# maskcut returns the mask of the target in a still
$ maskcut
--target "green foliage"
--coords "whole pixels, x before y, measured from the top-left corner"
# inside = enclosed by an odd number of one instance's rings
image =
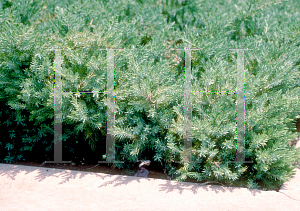
[[[174,27],[179,29],[182,32],[186,25],[190,28],[192,27],[201,28],[206,26],[205,23],[199,15],[203,10],[200,5],[201,5],[198,1],[180,0],[162,0],[164,1],[159,1],[157,4],[162,6],[162,13],[167,20],[167,23],[175,23]]]
[[[2,0],[1,3],[1,7],[3,10],[7,8],[10,8],[13,4],[11,0]]]
[[[300,151],[288,146],[288,142],[296,138],[294,122],[300,116],[300,109],[298,105],[300,92],[299,49],[299,15],[295,10],[299,5],[298,1],[262,6],[257,0],[247,4],[243,1],[124,1],[111,0],[103,1],[34,1],[20,0],[2,4],[0,15],[0,72],[1,125],[0,160],[8,162],[22,159],[46,159],[46,153],[50,158],[53,151],[54,52],[48,49],[60,46],[68,49],[62,50],[62,77],[63,91],[70,92],[82,91],[105,92],[107,80],[106,65],[106,52],[98,49],[108,47],[140,50],[115,51],[115,118],[116,160],[125,160],[125,164],[115,164],[120,168],[129,168],[138,158],[147,159],[160,163],[172,174],[176,174],[179,181],[191,178],[198,180],[216,180],[232,184],[239,184],[251,188],[275,189],[290,178],[294,171],[291,164],[300,159]],[[184,140],[184,108],[185,58],[184,51],[169,48],[182,48],[187,44],[202,50],[192,52],[192,81],[193,91],[205,91],[216,92],[236,90],[236,54],[228,48],[248,47],[253,49],[245,52],[245,88],[246,110],[245,133],[245,152],[246,160],[254,161],[254,164],[231,164],[236,155],[236,96],[232,94],[193,94],[193,147],[192,152],[194,163],[183,163],[181,167],[173,165],[173,161],[183,160]],[[63,138],[65,150],[71,154],[78,153],[78,148],[85,144],[95,152],[99,152],[99,145],[104,144],[106,136],[106,93],[82,94],[63,94],[62,112],[63,116]]]

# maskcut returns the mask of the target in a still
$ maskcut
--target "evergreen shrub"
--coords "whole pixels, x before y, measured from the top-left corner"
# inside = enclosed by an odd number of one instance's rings
[[[300,118],[299,97],[300,93],[299,46],[299,14],[294,12],[298,1],[283,2],[260,7],[260,3],[253,1],[247,5],[244,1],[227,1],[236,7],[230,7],[218,1],[142,1],[109,0],[101,2],[95,1],[32,1],[20,0],[2,4],[0,15],[0,70],[1,126],[0,159],[5,162],[26,159],[53,160],[54,88],[54,52],[48,49],[56,47],[69,48],[62,51],[62,77],[63,91],[87,91],[106,92],[106,53],[98,48],[111,48],[132,49],[127,51],[115,50],[115,118],[116,160],[124,160],[124,164],[114,164],[120,168],[128,168],[138,159],[147,159],[160,163],[181,182],[191,178],[197,180],[215,180],[231,185],[240,185],[252,188],[275,189],[291,178],[295,171],[292,163],[300,160],[300,150],[287,144],[300,134],[295,132],[295,121]],[[105,144],[106,128],[106,94],[63,94],[63,141],[64,151],[72,155],[82,148],[77,146],[87,144],[95,153],[99,153],[99,146]],[[236,94],[193,94],[192,124],[193,140],[192,152],[194,163],[184,163],[180,166],[174,165],[174,161],[183,161],[184,139],[184,108],[185,58],[184,51],[174,50],[170,48],[184,48],[187,44],[194,48],[202,48],[192,53],[192,81],[193,91],[205,91],[216,92],[236,90],[236,53],[228,48],[248,47],[253,50],[245,52],[245,158],[255,163],[228,163],[236,158]],[[280,13],[281,19],[273,18]]]

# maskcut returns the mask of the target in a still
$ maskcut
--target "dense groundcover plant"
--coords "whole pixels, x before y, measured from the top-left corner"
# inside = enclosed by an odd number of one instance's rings
[[[122,164],[114,164],[120,168],[127,168],[139,158],[148,159],[160,163],[172,174],[176,174],[178,182],[191,178],[199,180],[214,180],[224,182],[229,185],[238,184],[252,188],[275,189],[290,178],[294,172],[292,163],[300,159],[300,150],[289,146],[288,142],[297,138],[294,122],[300,117],[299,97],[300,93],[299,48],[299,13],[295,12],[296,5],[300,6],[298,2],[275,2],[253,1],[249,3],[242,1],[211,1],[118,1],[114,0],[100,1],[24,1],[5,1],[0,12],[0,44],[1,134],[2,134],[0,159],[7,162],[24,159],[46,159],[45,154],[52,160],[53,150],[54,52],[46,49],[60,46],[68,49],[62,51],[62,82],[64,91],[106,91],[106,53],[98,48],[120,48],[132,50],[115,52],[115,100],[116,106],[115,117],[116,159],[126,161]],[[254,161],[254,164],[234,164],[228,162],[234,160],[236,155],[236,96],[224,94],[193,94],[193,159],[199,163],[184,163],[177,167],[173,161],[183,159],[184,141],[184,110],[185,56],[184,51],[169,48],[183,48],[187,45],[201,50],[192,52],[192,83],[193,91],[205,91],[216,92],[236,90],[236,53],[228,49],[241,47],[253,49],[245,53],[245,97],[246,101],[245,142],[245,152],[246,160]],[[98,152],[99,146],[105,144],[106,126],[106,94],[77,95],[63,95],[63,137],[65,152],[76,153],[76,142],[88,144],[91,151]]]

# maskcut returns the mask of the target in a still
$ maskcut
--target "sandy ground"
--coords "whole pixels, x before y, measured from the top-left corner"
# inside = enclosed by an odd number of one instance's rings
[[[120,175],[110,175],[102,173],[97,173],[38,167],[5,164],[0,164],[0,211],[21,210],[134,210],[138,209],[149,210],[281,210],[298,211],[300,206],[300,170],[297,168],[297,174],[279,192],[273,191],[268,191],[252,190],[245,188],[235,188],[211,185],[201,186],[198,184],[192,183],[171,181],[159,179],[147,178],[142,178]]]

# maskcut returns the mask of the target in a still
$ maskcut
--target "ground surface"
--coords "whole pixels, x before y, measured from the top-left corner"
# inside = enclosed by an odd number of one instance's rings
[[[33,211],[38,210],[73,210],[135,210],[137,209],[159,211],[174,210],[251,210],[280,210],[298,211],[300,206],[299,170],[297,170],[297,174],[287,183],[282,191],[267,191],[253,190],[245,188],[236,188],[211,185],[201,186],[195,183],[170,181],[161,179],[146,178],[141,178],[123,175],[110,175],[110,174],[42,167],[8,164],[0,164],[0,210],[9,211],[29,210]]]
[[[32,166],[39,167],[43,167],[59,169],[73,170],[78,171],[82,171],[98,173],[103,173],[113,175],[122,175],[133,176],[136,172],[137,171],[132,171],[130,172],[123,169],[113,168],[112,167],[107,165],[108,164],[101,164],[97,165],[93,164],[83,164],[85,165],[77,164],[74,165],[70,164],[46,164],[39,162],[24,161],[21,161],[17,162],[11,162],[11,164],[16,165]],[[165,174],[161,171],[154,169],[150,167],[148,168],[149,172],[148,178],[165,179],[167,179],[166,178]]]

